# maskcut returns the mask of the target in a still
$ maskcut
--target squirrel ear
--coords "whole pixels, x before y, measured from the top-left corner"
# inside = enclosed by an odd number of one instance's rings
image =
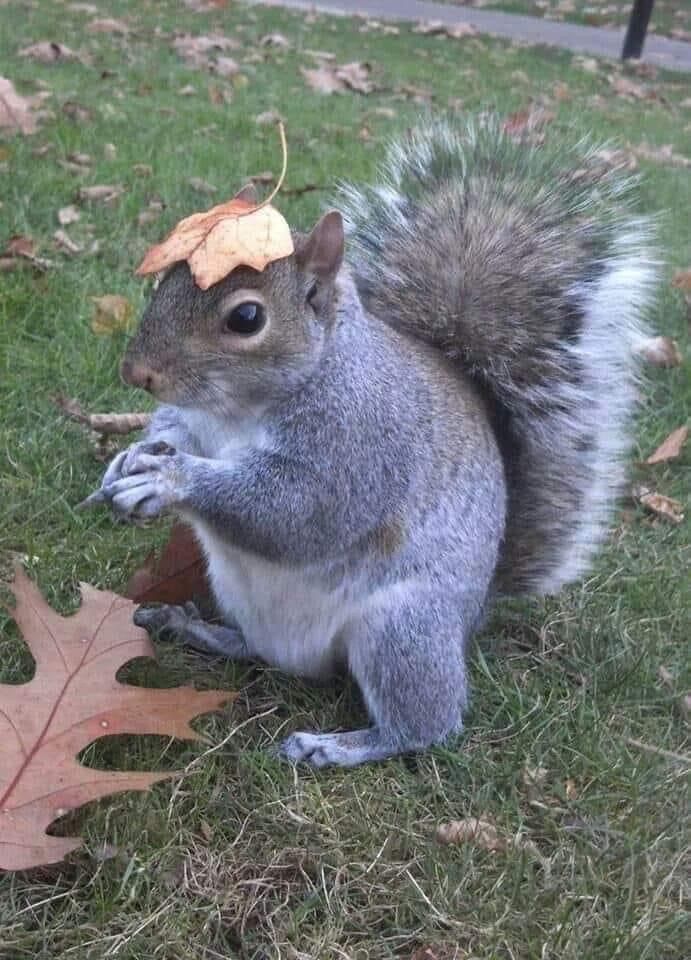
[[[330,211],[319,220],[296,254],[298,263],[303,270],[312,274],[320,281],[327,282],[333,280],[341,265],[344,253],[344,233],[342,215],[337,211]]]
[[[233,200],[240,200],[250,204],[256,205],[258,202],[258,197],[255,185],[250,182],[241,188],[241,190],[234,196]]]

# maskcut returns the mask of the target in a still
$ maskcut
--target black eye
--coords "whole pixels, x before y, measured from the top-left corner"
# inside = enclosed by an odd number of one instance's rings
[[[257,303],[247,301],[234,308],[227,316],[224,321],[225,331],[247,336],[255,334],[264,326],[265,320],[265,312],[263,306]]]

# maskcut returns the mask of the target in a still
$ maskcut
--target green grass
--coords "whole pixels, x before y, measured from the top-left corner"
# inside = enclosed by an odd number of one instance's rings
[[[85,836],[85,848],[62,866],[0,877],[0,956],[2,960],[287,958],[291,960],[407,960],[422,946],[434,946],[436,960],[680,960],[688,924],[683,904],[687,766],[653,751],[685,751],[689,732],[679,703],[689,687],[688,596],[683,587],[689,528],[656,522],[624,503],[596,569],[584,582],[549,602],[508,604],[496,613],[472,658],[473,701],[459,746],[351,771],[293,769],[270,756],[268,745],[290,730],[354,725],[363,713],[353,688],[343,684],[317,689],[268,669],[213,662],[161,643],[159,667],[148,670],[149,682],[218,685],[243,691],[234,709],[198,723],[218,749],[196,762],[180,786],[160,785],[149,795],[118,795],[71,815],[68,826]],[[52,604],[65,613],[76,607],[78,580],[119,590],[164,529],[117,526],[105,512],[74,513],[74,505],[97,484],[102,470],[83,431],[59,418],[49,397],[62,390],[95,411],[139,408],[143,400],[117,380],[124,335],[100,338],[90,333],[91,295],[123,293],[140,309],[148,286],[132,274],[144,250],[182,216],[211,202],[188,186],[190,176],[209,180],[223,201],[251,174],[280,166],[276,133],[255,123],[255,115],[274,108],[285,117],[291,153],[287,189],[313,184],[321,189],[299,196],[287,193],[280,205],[292,223],[307,226],[338,176],[371,177],[387,136],[428,109],[395,92],[406,84],[432,91],[432,109],[494,107],[508,114],[565,82],[572,99],[559,102],[549,137],[568,137],[584,130],[630,143],[673,144],[677,153],[691,156],[691,115],[680,104],[688,93],[679,77],[657,78],[658,99],[632,103],[611,96],[606,74],[577,70],[566,53],[519,49],[485,39],[454,43],[410,33],[360,32],[361,23],[238,6],[199,15],[174,2],[102,3],[103,15],[126,16],[134,31],[127,39],[84,32],[88,16],[46,1],[0,5],[0,64],[22,93],[50,89],[49,117],[36,135],[0,142],[0,246],[15,232],[35,237],[53,269],[0,273],[0,413],[2,448],[0,544],[3,577],[19,554]],[[642,207],[661,214],[662,282],[653,322],[688,350],[686,308],[669,283],[672,272],[691,263],[691,185],[688,168],[643,164]],[[169,48],[173,29],[209,33],[213,28],[242,39],[243,84],[232,88],[232,104],[213,104],[206,87],[227,83],[185,66]],[[638,462],[689,415],[691,392],[684,368],[650,373],[633,458]],[[371,61],[378,91],[321,98],[306,88],[298,67],[311,64],[306,49],[332,50],[340,61]],[[87,750],[89,762],[141,769],[191,764],[203,748],[127,737]],[[51,246],[57,209],[71,202],[80,184],[121,183],[127,190],[115,206],[84,206],[81,221],[67,229],[78,242],[99,239],[100,254],[68,257]],[[435,844],[435,827],[445,820],[482,814],[535,845],[501,853]],[[91,53],[92,64],[37,65],[17,56],[19,47],[50,38]],[[0,613],[2,680],[18,682],[31,674],[30,659],[7,615]],[[669,496],[683,498],[688,488],[689,449],[680,461],[633,473]],[[167,204],[160,221],[140,227],[136,216],[155,197]],[[73,151],[91,154],[92,165],[81,177],[60,166]],[[280,30],[293,44],[288,52],[257,45],[260,36]],[[75,101],[92,113],[78,124],[63,107]],[[525,782],[525,768],[545,768],[538,787]],[[672,690],[660,682],[660,665],[671,671]],[[189,83],[196,95],[178,94]]]
[[[628,25],[634,0],[620,0],[616,2],[609,0],[479,0],[447,0],[460,5],[503,10],[510,13],[527,15],[597,27],[616,28]],[[648,28],[648,32],[683,40],[691,40],[691,4],[686,0],[655,0]]]

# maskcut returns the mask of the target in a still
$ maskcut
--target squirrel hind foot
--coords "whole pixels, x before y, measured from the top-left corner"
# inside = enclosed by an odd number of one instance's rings
[[[320,734],[304,732],[293,733],[277,747],[276,752],[279,756],[293,763],[305,762],[315,767],[323,767],[331,765],[350,767],[366,763],[387,759],[402,752],[400,743],[392,737],[387,737],[385,732],[376,727],[372,727],[356,731]],[[416,749],[411,745],[410,750]]]

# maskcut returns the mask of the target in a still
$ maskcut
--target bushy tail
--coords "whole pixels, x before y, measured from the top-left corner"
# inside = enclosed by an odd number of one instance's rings
[[[443,349],[490,392],[497,406],[509,488],[509,513],[498,587],[505,592],[551,593],[583,572],[607,526],[613,502],[623,476],[622,459],[629,442],[629,421],[635,402],[635,346],[656,275],[648,252],[649,222],[631,215],[631,179],[607,167],[597,150],[583,143],[569,149],[512,142],[495,120],[458,128],[439,121],[425,125],[390,147],[376,186],[343,186],[337,202],[345,217],[349,241],[349,260],[365,307],[383,320]]]

